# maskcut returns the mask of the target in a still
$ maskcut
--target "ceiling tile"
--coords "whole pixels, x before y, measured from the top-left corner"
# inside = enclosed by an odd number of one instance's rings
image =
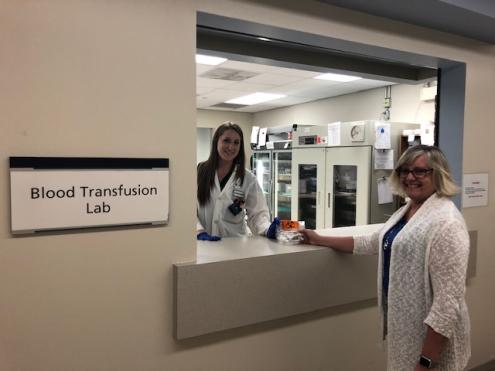
[[[236,82],[231,81],[216,79],[209,79],[196,76],[196,84],[198,87],[202,87],[221,88],[226,87]]]
[[[294,105],[337,96],[393,84],[389,82],[367,79],[358,80],[346,83],[314,79],[320,72],[301,70],[296,69],[229,60],[221,64],[220,67],[259,73],[259,75],[240,81],[230,81],[198,77],[203,73],[219,67],[217,66],[209,66],[197,65],[197,104],[198,108],[222,110],[230,110],[223,108],[216,108],[211,106],[238,97],[256,92],[261,92],[283,94],[287,97],[259,104],[232,110],[238,112],[256,112]]]
[[[216,68],[219,66],[206,65],[200,64],[196,64],[196,75],[201,75],[201,74]]]
[[[265,92],[270,89],[273,88],[273,85],[252,83],[249,81],[251,80],[247,81],[238,82],[234,84],[228,86],[229,91],[230,90],[235,90],[242,91],[250,93],[261,92]]]
[[[259,75],[251,78],[246,82],[278,86],[288,84],[293,82],[302,80],[303,77],[282,75],[270,73],[263,73]]]
[[[306,78],[312,78],[321,74],[323,73],[319,72],[310,71],[293,69],[291,68],[277,67],[276,70],[272,71],[272,73],[290,76],[294,76]]]
[[[218,100],[222,102],[242,96],[249,94],[249,92],[233,90],[221,89],[216,89],[208,93],[208,97],[209,99]]]
[[[198,95],[202,95],[206,94],[211,91],[215,89],[212,87],[201,86],[197,86],[196,89],[196,94]]]
[[[225,62],[220,66],[227,68],[242,70],[261,73],[262,72],[266,72],[271,70],[271,66],[251,63],[229,60]]]

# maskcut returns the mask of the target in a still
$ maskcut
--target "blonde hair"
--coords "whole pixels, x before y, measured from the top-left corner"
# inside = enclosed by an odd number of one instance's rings
[[[418,145],[408,148],[399,159],[396,167],[389,178],[389,183],[394,192],[399,196],[406,197],[406,195],[399,177],[398,170],[404,166],[413,163],[416,159],[422,155],[425,155],[428,164],[432,170],[432,181],[436,191],[436,194],[440,197],[451,197],[458,193],[459,189],[456,184],[451,174],[449,166],[444,154],[437,146]]]

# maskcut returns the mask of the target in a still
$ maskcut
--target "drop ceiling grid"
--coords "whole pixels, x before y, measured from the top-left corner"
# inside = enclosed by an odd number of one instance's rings
[[[357,80],[347,83],[314,79],[320,72],[310,71],[229,60],[216,66],[196,65],[197,107],[205,109],[228,110],[228,109],[210,106],[221,103],[231,99],[257,92],[263,92],[287,95],[287,97],[238,109],[234,111],[251,113],[304,103],[384,86],[393,84],[389,82],[366,79]],[[257,75],[241,81],[231,81],[201,77],[201,75],[217,68],[226,68],[258,73]]]

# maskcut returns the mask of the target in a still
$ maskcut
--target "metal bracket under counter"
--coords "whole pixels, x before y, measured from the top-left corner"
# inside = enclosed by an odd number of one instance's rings
[[[259,236],[250,238],[225,238],[217,242],[198,241],[197,262],[174,264],[175,302],[175,337],[179,340],[304,313],[335,306],[376,298],[376,282],[377,256],[356,256],[339,253],[327,248],[307,245],[284,245]],[[345,235],[366,233],[382,225],[339,228],[326,233]]]

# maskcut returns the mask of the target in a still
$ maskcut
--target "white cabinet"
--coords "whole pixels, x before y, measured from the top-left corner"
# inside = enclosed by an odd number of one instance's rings
[[[293,177],[292,210],[292,219],[305,221],[307,228],[318,229],[369,224],[370,208],[370,185],[372,150],[372,146],[360,146],[340,147],[306,148],[293,148],[293,155],[292,169]]]
[[[354,146],[352,147],[332,147],[326,148],[326,183],[325,227],[328,228],[349,226],[364,225],[369,223],[370,205],[370,184],[371,162],[371,146]]]
[[[292,190],[292,220],[298,220],[305,221],[306,228],[313,229],[320,229],[325,227],[324,214],[325,174],[325,148],[305,148],[301,149],[293,149],[292,168],[292,177],[293,181]]]

